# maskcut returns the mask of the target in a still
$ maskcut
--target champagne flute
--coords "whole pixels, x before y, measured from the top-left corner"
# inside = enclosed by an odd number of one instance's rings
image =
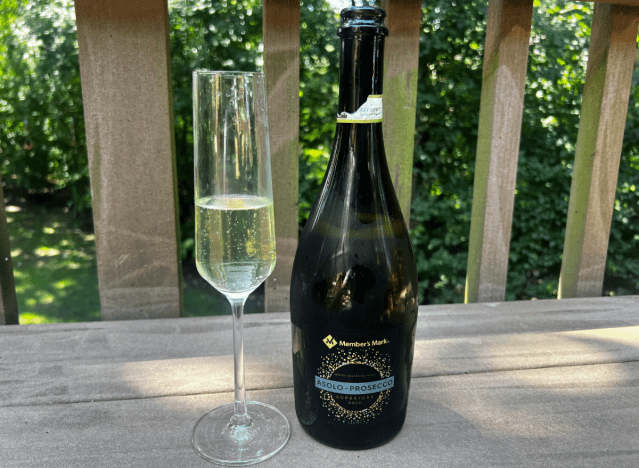
[[[279,410],[263,403],[246,401],[242,331],[243,309],[246,299],[273,271],[276,260],[272,189],[264,75],[260,73],[205,71],[198,70],[193,73],[196,223],[196,260],[198,272],[230,301],[233,314],[234,368],[235,389],[234,403],[221,406],[209,412],[198,421],[193,431],[192,442],[195,449],[203,458],[221,464],[238,466],[256,463],[271,457],[285,445],[291,431],[287,419]]]

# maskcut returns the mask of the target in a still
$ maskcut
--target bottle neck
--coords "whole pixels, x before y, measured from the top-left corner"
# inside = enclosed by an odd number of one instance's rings
[[[340,63],[340,79],[338,109],[338,115],[344,112],[352,114],[359,110],[366,102],[369,96],[381,96],[383,89],[383,68],[384,36],[373,34],[357,34],[342,37]]]

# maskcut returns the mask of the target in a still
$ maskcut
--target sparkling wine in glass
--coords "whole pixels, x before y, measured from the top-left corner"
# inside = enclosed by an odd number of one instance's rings
[[[247,298],[273,271],[276,259],[272,189],[264,75],[260,73],[209,71],[194,71],[193,76],[196,228],[196,260],[198,272],[230,301],[233,315],[234,368],[235,390],[234,402],[214,409],[200,419],[193,430],[192,441],[195,450],[205,459],[221,464],[239,466],[260,462],[277,453],[288,441],[290,429],[287,419],[278,409],[263,403],[246,401],[242,330],[243,308]]]

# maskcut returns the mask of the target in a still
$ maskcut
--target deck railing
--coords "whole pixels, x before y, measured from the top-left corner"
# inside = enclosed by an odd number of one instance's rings
[[[93,201],[102,318],[106,320],[180,316],[182,297],[170,62],[168,9],[166,0],[123,2],[119,0],[75,0],[87,142]],[[558,297],[598,296],[601,292],[639,23],[639,0],[596,1],[572,184]],[[490,0],[488,14],[466,294],[466,301],[504,301],[531,23],[534,0]],[[264,0],[264,68],[266,73],[273,172],[278,257],[276,269],[266,283],[266,311],[288,311],[290,272],[297,243],[299,132],[300,3],[288,0]],[[421,2],[414,0],[383,0],[390,32],[386,46],[384,128],[389,165],[407,222],[410,214],[411,181],[421,15]],[[3,214],[0,218],[0,323],[17,323],[18,313],[6,220]]]

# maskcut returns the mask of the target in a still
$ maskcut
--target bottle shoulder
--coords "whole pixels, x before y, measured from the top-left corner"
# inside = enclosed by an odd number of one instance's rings
[[[298,244],[291,283],[291,303],[292,319],[297,320],[304,316],[323,322],[339,323],[348,329],[403,323],[416,317],[418,294],[417,269],[408,233],[386,164],[380,126],[376,124],[344,124],[338,128],[329,167]]]
[[[343,218],[342,224],[351,229],[360,229],[359,223],[366,225],[377,223],[383,225],[393,226],[394,235],[400,236],[407,235],[401,211],[387,165],[381,133],[381,124],[338,124],[335,140],[327,170],[309,217],[309,222],[312,227],[321,219],[331,218],[337,210]]]

